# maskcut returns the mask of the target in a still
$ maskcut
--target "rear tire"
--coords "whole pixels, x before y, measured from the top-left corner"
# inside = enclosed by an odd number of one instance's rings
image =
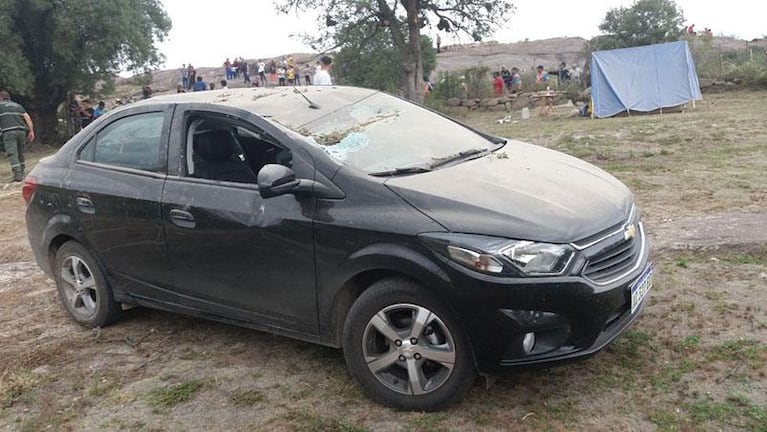
[[[469,343],[453,313],[417,283],[405,279],[391,278],[375,282],[352,305],[345,322],[343,338],[344,355],[351,374],[371,398],[385,405],[398,409],[428,411],[443,409],[459,401],[471,387],[476,373]]]
[[[85,327],[103,327],[117,320],[120,316],[122,311],[119,303],[115,302],[112,292],[95,258],[79,243],[75,241],[70,241],[63,244],[56,252],[53,269],[59,296],[67,311],[74,320]]]

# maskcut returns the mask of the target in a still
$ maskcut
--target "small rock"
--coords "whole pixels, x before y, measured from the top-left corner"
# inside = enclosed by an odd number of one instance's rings
[[[34,374],[39,375],[44,375],[48,373],[50,369],[50,365],[42,365],[30,371]]]

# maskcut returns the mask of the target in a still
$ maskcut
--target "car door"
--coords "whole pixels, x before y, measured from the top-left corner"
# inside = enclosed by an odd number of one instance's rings
[[[160,202],[167,171],[167,144],[174,106],[165,104],[133,109],[111,116],[104,121],[93,125],[94,129],[79,150],[68,178],[68,189],[72,191],[71,204],[80,219],[86,245],[106,268],[108,276],[118,293],[147,294],[157,287],[169,287],[171,282],[170,265],[166,249]]]
[[[248,321],[295,331],[318,332],[312,222],[315,198],[286,195],[268,199],[262,198],[255,183],[256,165],[249,176],[237,176],[238,182],[225,179],[201,178],[194,172],[195,148],[191,143],[200,136],[220,136],[224,130],[246,129],[278,142],[284,156],[291,153],[288,138],[263,120],[251,115],[249,121],[219,116],[215,107],[202,110],[189,110],[175,114],[178,122],[170,142],[173,155],[182,155],[176,175],[170,175],[165,186],[162,209],[177,301],[191,308],[213,313],[228,318]],[[314,177],[314,167],[311,161],[301,157],[292,157],[292,164],[298,176]],[[228,164],[246,159],[243,152],[226,160]],[[249,155],[254,164],[256,159],[275,156],[253,154],[252,148]]]

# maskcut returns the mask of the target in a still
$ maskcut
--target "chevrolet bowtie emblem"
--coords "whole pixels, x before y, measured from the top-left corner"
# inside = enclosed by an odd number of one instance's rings
[[[633,239],[636,235],[636,227],[633,223],[627,227],[626,228],[624,232],[624,239],[627,240]]]

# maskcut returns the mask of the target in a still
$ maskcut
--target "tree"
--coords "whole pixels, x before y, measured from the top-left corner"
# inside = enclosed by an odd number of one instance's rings
[[[34,120],[37,134],[42,142],[51,143],[61,141],[57,135],[57,110],[70,92],[91,93],[98,84],[110,83],[120,70],[140,71],[159,64],[161,57],[154,45],[155,40],[163,40],[172,25],[159,0],[0,0],[0,39],[2,43],[0,54],[0,87],[8,89],[17,101],[23,104]]]
[[[476,42],[490,34],[497,26],[506,21],[513,8],[510,2],[503,0],[490,1],[486,0],[275,0],[278,10],[287,13],[291,11],[320,10],[324,13],[317,18],[321,34],[313,39],[313,46],[331,49],[342,47],[356,35],[362,34],[371,39],[382,29],[388,33],[394,46],[398,50],[403,92],[406,98],[421,102],[423,98],[423,85],[424,67],[421,43],[421,29],[436,24],[437,30],[469,34]],[[328,47],[328,41],[334,45]]]
[[[379,31],[371,38],[361,35],[359,39],[353,41],[342,48],[334,58],[334,70],[339,83],[394,92],[401,88],[402,78],[400,63],[400,55],[387,32]],[[425,77],[430,75],[436,65],[436,51],[430,38],[422,35],[421,49],[423,58],[423,72]]]
[[[593,49],[609,49],[630,47],[653,44],[678,40],[684,21],[683,13],[673,0],[638,0],[630,7],[613,8],[609,10],[599,28],[606,35],[598,36],[591,41]]]

